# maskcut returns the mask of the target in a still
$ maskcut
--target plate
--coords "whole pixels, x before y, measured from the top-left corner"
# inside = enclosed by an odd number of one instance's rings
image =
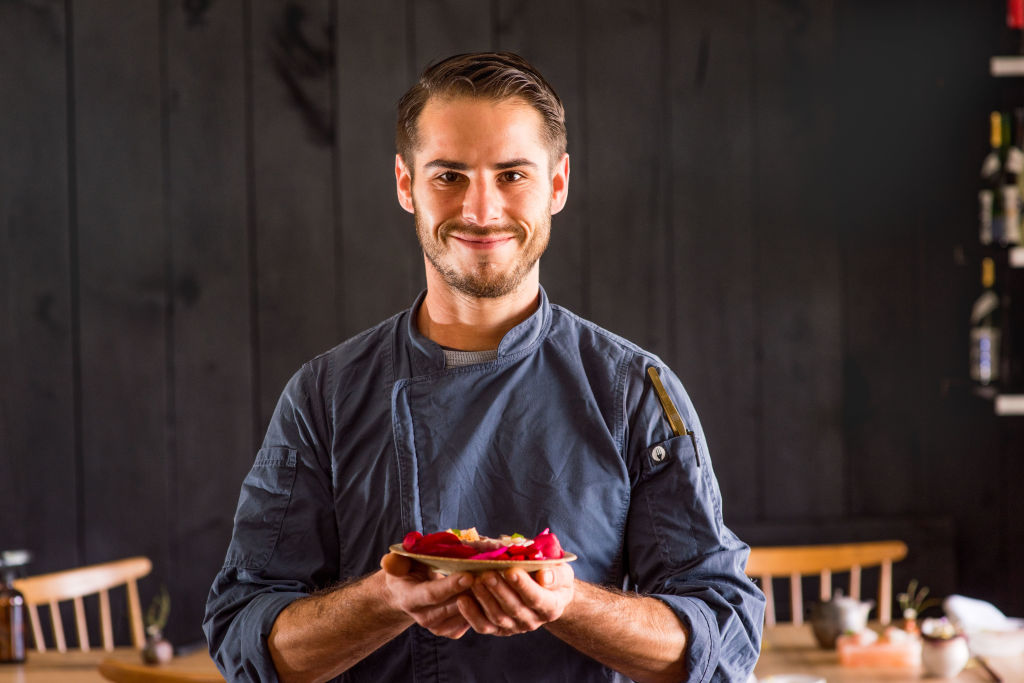
[[[453,558],[413,553],[405,550],[401,544],[394,544],[388,549],[393,553],[413,559],[432,568],[445,575],[460,571],[474,572],[497,571],[514,567],[519,567],[529,572],[567,562],[571,562],[577,559],[576,554],[565,552],[563,558],[546,560],[477,560],[461,558]]]

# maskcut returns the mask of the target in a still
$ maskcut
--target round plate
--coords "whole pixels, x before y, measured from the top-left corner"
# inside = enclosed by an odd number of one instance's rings
[[[514,567],[519,567],[530,572],[562,563],[571,562],[578,558],[575,554],[566,552],[561,559],[538,560],[478,560],[437,556],[413,553],[406,551],[401,544],[394,544],[388,549],[393,553],[413,559],[432,568],[445,575],[459,571],[480,572],[491,570],[496,571]]]

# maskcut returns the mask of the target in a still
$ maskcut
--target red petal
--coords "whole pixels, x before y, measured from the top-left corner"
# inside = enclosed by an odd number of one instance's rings
[[[560,559],[564,556],[564,552],[556,536],[546,529],[534,539],[533,545],[540,553],[543,559]]]
[[[423,536],[419,531],[412,531],[407,534],[404,539],[402,545],[406,551],[412,552],[417,543]]]
[[[503,546],[489,551],[482,552],[472,556],[468,559],[481,560],[505,559],[508,554],[508,548]]]

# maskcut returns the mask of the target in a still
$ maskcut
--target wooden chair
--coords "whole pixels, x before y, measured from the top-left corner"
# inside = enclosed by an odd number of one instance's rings
[[[802,575],[816,575],[820,576],[820,596],[822,600],[832,599],[832,572],[850,572],[848,595],[860,600],[862,567],[880,567],[878,600],[877,605],[881,624],[889,624],[892,617],[892,563],[906,557],[907,547],[904,542],[891,540],[874,542],[796,546],[752,547],[746,569],[747,575],[759,579],[767,601],[765,623],[770,626],[776,623],[775,606],[772,584],[772,577],[789,578],[792,621],[796,625],[803,624]]]
[[[109,589],[124,585],[127,592],[132,641],[134,648],[141,648],[144,644],[143,621],[136,580],[149,574],[153,566],[147,557],[134,557],[14,580],[14,585],[24,596],[36,649],[39,653],[47,650],[39,618],[38,605],[49,605],[55,647],[60,652],[67,652],[67,647],[59,602],[73,601],[79,649],[89,651],[90,647],[83,596],[98,594],[103,649],[109,651],[114,648]]]

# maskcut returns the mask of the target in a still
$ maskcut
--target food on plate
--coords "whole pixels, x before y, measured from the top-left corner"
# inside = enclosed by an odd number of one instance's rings
[[[502,535],[496,538],[481,536],[474,527],[467,529],[451,529],[424,535],[418,531],[408,533],[402,543],[403,549],[411,553],[444,557],[478,560],[512,561],[533,560],[551,560],[562,559],[565,554],[556,536],[547,529],[531,539],[521,534]]]

